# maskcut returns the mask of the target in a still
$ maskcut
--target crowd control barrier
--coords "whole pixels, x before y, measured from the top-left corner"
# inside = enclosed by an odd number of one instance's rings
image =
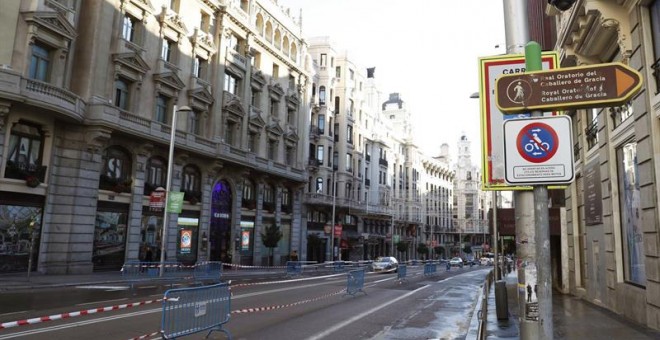
[[[424,276],[426,276],[433,275],[435,272],[436,274],[436,264],[434,263],[427,263],[425,264],[424,265]]]
[[[225,333],[230,340],[232,334],[222,326],[229,321],[231,312],[230,305],[231,295],[228,283],[219,283],[219,284],[190,288],[179,288],[166,291],[162,304],[161,336],[165,339],[173,339],[208,330],[207,338],[213,330]]]
[[[339,272],[344,270],[344,265],[345,265],[344,261],[335,261],[334,264],[334,272]]]
[[[357,270],[353,270],[348,272],[347,281],[347,294],[352,296],[360,292],[366,294],[363,289],[364,285],[365,269],[359,269]]]
[[[146,278],[155,278],[160,277],[160,268],[163,267],[163,277],[171,278],[174,277],[184,277],[186,273],[182,269],[181,263],[175,261],[155,262],[146,262],[135,260],[130,260],[125,263],[122,268],[122,276],[129,279]]]
[[[193,272],[193,277],[195,282],[211,281],[216,282],[220,282],[221,277],[223,268],[223,263],[219,261],[205,261],[195,264]]]
[[[298,276],[302,274],[302,263],[298,261],[288,261],[286,264],[286,275],[289,276]]]
[[[405,265],[399,265],[397,271],[397,278],[399,282],[406,280],[407,270],[407,266]]]

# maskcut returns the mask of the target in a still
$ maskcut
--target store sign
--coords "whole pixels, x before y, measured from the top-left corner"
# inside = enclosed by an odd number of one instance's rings
[[[151,194],[149,198],[149,205],[150,211],[153,211],[158,212],[162,211],[165,205],[165,202],[166,194],[164,190],[162,191],[158,190],[154,190]]]
[[[173,191],[169,192],[170,197],[168,201],[167,212],[172,213],[181,213],[183,204],[184,194],[183,192],[174,192]]]

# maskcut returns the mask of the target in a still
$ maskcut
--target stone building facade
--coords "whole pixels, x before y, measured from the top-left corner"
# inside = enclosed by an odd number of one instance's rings
[[[610,62],[621,62],[639,71],[643,78],[643,89],[629,101],[621,106],[585,109],[567,112],[573,119],[574,148],[576,179],[566,191],[567,227],[567,257],[564,269],[568,271],[568,291],[654,329],[660,329],[660,223],[658,211],[660,171],[658,171],[660,143],[660,107],[658,61],[660,57],[660,1],[577,1],[568,11],[558,12],[543,2],[546,14],[555,17],[557,38],[555,47],[560,53],[562,67],[587,65]]]
[[[308,130],[311,62],[300,34],[300,23],[271,0],[188,1],[128,0],[34,0],[4,2],[2,12],[0,60],[0,272],[27,270],[30,243],[34,237],[33,257],[38,271],[45,273],[83,273],[95,270],[116,270],[127,260],[154,260],[164,249],[167,260],[191,264],[198,260],[217,260],[252,265],[266,262],[269,249],[262,245],[260,233],[266,225],[278,225],[284,236],[275,250],[275,262],[284,261],[290,250],[305,247],[300,218],[305,177],[306,134]],[[168,163],[172,161],[171,190],[183,192],[182,213],[170,213],[165,247],[161,249],[164,212],[150,204],[150,195],[166,185]],[[168,158],[174,110],[185,108],[177,113],[174,158]]]

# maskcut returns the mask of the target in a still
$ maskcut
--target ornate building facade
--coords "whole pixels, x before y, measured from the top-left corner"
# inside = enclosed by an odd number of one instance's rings
[[[151,249],[160,254],[163,234],[163,211],[154,211],[149,194],[166,185],[168,162],[172,162],[172,190],[184,193],[182,213],[170,213],[164,250],[168,260],[193,263],[197,260],[218,260],[246,264],[262,264],[269,251],[262,245],[260,233],[266,225],[278,225],[284,236],[275,250],[276,263],[293,249],[304,247],[301,213],[305,175],[306,136],[308,129],[311,63],[297,21],[271,0],[184,1],[132,0],[34,0],[3,2],[0,66],[0,272],[26,270],[30,252],[40,273],[77,273],[118,269],[127,260],[146,260]],[[168,160],[169,136],[174,135],[175,156]],[[176,133],[171,134],[175,109],[185,107],[178,115]]]

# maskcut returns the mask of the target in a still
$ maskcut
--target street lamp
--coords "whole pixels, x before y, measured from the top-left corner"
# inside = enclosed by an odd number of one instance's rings
[[[166,184],[165,209],[164,208],[163,224],[161,242],[161,252],[160,261],[159,276],[162,277],[164,273],[164,268],[166,257],[167,237],[168,233],[167,232],[169,221],[169,215],[168,210],[170,198],[171,183],[172,175],[173,159],[175,140],[176,135],[177,115],[178,111],[185,112],[192,112],[191,108],[187,106],[182,106],[179,110],[175,104],[173,109],[169,150]]]

